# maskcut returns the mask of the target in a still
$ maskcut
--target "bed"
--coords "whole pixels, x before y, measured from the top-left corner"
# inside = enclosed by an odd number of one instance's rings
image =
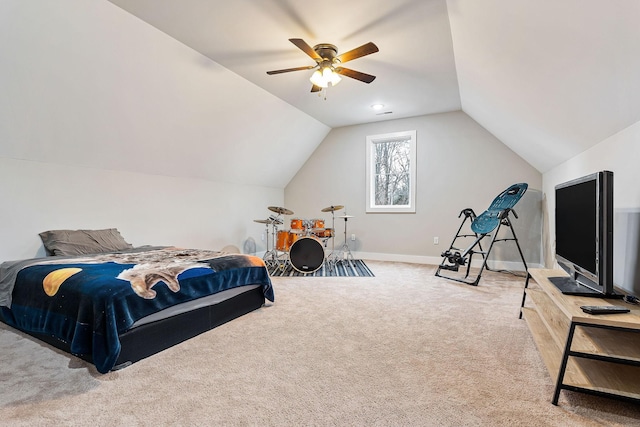
[[[62,250],[46,235],[41,234],[48,257],[5,262],[0,265],[0,320],[13,327],[94,364],[101,374],[124,367],[261,307],[267,299],[274,302],[274,293],[268,272],[262,259],[254,256],[205,250],[147,246],[134,248],[123,240],[116,229],[108,229],[112,235],[116,230],[116,239],[101,240],[93,236],[78,246],[64,229]],[[80,233],[80,241],[92,230],[72,230]],[[60,241],[58,232],[56,243]]]

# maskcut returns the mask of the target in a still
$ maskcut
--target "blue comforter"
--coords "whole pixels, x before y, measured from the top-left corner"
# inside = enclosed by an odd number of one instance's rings
[[[133,253],[103,254],[90,257],[55,258],[29,264],[18,271],[13,286],[11,308],[1,307],[5,321],[18,329],[51,335],[69,344],[73,354],[91,355],[97,370],[103,374],[112,369],[120,353],[119,334],[129,330],[137,320],[171,306],[236,287],[252,284],[261,285],[266,298],[273,302],[274,295],[267,269],[260,258],[246,255],[231,255],[208,251],[165,248]]]

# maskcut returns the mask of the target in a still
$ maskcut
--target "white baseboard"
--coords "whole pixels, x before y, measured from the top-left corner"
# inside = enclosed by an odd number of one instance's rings
[[[378,261],[384,261],[401,262],[422,264],[439,265],[443,261],[441,257],[394,254],[362,252],[352,252],[354,258],[358,259]],[[522,262],[510,261],[489,260],[488,266],[493,270],[525,271]],[[537,263],[527,263],[527,268],[544,268],[543,264]],[[483,259],[479,258],[472,261],[472,267],[481,267]]]
[[[423,264],[439,265],[441,261],[441,257],[395,254],[380,253],[360,252],[353,251],[352,254],[356,259],[383,261],[401,262]]]
[[[362,252],[352,251],[352,255],[356,259],[379,261],[402,262],[409,263],[433,265],[439,265],[443,261],[441,257],[395,254]],[[489,260],[488,265],[490,269],[495,270],[524,271],[524,267],[522,262]],[[478,258],[472,261],[472,267],[480,268],[482,264],[482,259]],[[528,268],[544,268],[543,264],[537,263],[527,263]],[[264,251],[255,255],[261,257],[264,255]]]

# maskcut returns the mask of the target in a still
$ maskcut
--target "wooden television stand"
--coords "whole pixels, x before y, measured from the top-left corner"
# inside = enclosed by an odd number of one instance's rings
[[[529,269],[521,309],[542,358],[552,378],[557,378],[552,403],[556,406],[562,389],[636,402],[640,404],[640,306],[629,304],[619,299],[610,299],[563,295],[547,278],[567,275],[563,270]],[[599,315],[591,315],[583,312],[580,307],[585,305],[619,305],[632,310],[628,313]],[[526,299],[533,303],[533,307],[524,307]],[[538,286],[531,286],[530,278],[534,279]]]

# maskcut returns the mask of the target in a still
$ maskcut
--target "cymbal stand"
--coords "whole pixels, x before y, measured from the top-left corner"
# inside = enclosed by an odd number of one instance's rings
[[[343,255],[338,261],[342,262],[349,259],[353,261],[354,259],[349,247],[347,237],[347,221],[350,216],[346,214],[346,210],[345,209],[345,214],[343,217],[345,222],[344,223],[344,242],[341,248],[340,249],[340,253],[341,251]]]
[[[336,263],[345,261],[346,260],[355,260],[351,252],[348,244],[347,235],[347,219],[354,216],[347,215],[345,210],[345,215],[342,216],[345,222],[344,229],[344,243],[336,252],[334,249],[327,259],[329,263],[331,269]],[[335,227],[334,230],[335,233]]]
[[[281,214],[278,213],[277,217],[269,216],[274,221],[273,226],[273,247],[274,257],[273,266],[279,268],[277,269],[283,270],[286,268],[288,261],[288,254],[277,249],[276,241],[278,232],[277,230],[277,226],[284,223],[284,218],[280,218]]]
[[[335,266],[335,264],[338,260],[338,256],[335,250],[335,211],[333,210],[331,211],[332,217],[332,234],[334,234],[330,237],[332,242],[332,248],[331,252],[327,258],[326,259],[330,271],[332,271]]]
[[[275,243],[270,244],[271,241],[275,241],[276,229],[275,231],[276,226],[274,222],[269,223],[265,223],[266,245],[267,250],[263,256],[263,260],[264,260],[267,267],[275,266],[277,262],[277,254],[275,250]],[[273,229],[272,234],[269,230],[269,225],[271,225]],[[270,239],[270,234],[274,235],[273,239]]]
[[[267,252],[264,253],[263,259],[268,267],[276,267],[283,269],[285,266],[281,257],[277,250],[276,245],[276,241],[278,230],[277,231],[278,225],[283,224],[283,221],[280,217],[280,213],[276,216],[270,215],[267,221],[270,221],[266,224],[267,246]],[[269,225],[271,225],[272,230],[270,234],[269,232]],[[269,240],[269,233],[272,237]],[[271,240],[271,245],[268,244]]]

